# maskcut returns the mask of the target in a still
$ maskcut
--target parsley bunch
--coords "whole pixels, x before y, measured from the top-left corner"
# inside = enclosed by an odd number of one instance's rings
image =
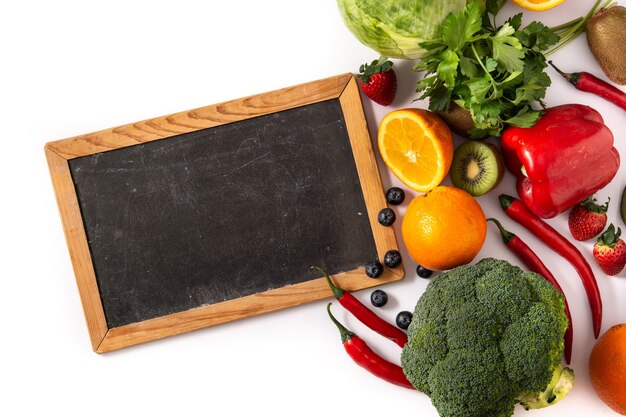
[[[476,127],[470,133],[472,137],[499,136],[506,125],[531,127],[541,115],[540,111],[533,109],[532,104],[537,103],[544,107],[543,99],[551,80],[543,70],[547,67],[545,53],[562,39],[557,33],[539,22],[533,22],[522,28],[522,14],[515,14],[499,27],[495,23],[495,16],[506,0],[487,0],[484,12],[477,1],[473,0],[462,11],[448,15],[439,28],[437,39],[419,44],[428,52],[413,69],[417,71],[425,71],[425,76],[417,85],[417,92],[421,92],[419,99],[429,98],[429,108],[434,111],[445,110],[453,102],[469,111]],[[580,18],[560,27],[578,31],[584,19]]]

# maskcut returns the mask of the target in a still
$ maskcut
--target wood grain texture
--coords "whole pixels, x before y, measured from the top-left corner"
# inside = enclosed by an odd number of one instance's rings
[[[151,119],[58,141],[50,142],[46,146],[66,159],[98,153],[165,138],[198,130],[243,120],[337,97],[341,94],[352,74],[344,74],[317,81],[208,106],[196,109]]]
[[[45,151],[61,219],[73,267],[93,349],[97,349],[108,330],[95,275],[81,214],[67,160],[63,158],[46,146]]]
[[[325,280],[321,278],[199,308],[109,329],[106,322],[83,222],[67,160],[82,156],[113,150],[271,113],[332,99],[339,98],[350,140],[379,258],[382,260],[386,251],[398,248],[393,228],[380,225],[377,220],[377,213],[387,205],[356,82],[351,73],[337,76],[293,87],[157,118],[47,144],[45,149],[74,269],[94,351],[101,353],[202,328],[333,296]],[[391,270],[387,268],[380,279],[372,279],[366,276],[363,267],[334,275],[333,280],[346,290],[354,291],[401,279],[404,275],[403,266]]]
[[[345,120],[348,131],[365,200],[369,218],[377,248],[379,258],[382,262],[387,251],[393,249],[397,250],[398,246],[393,227],[382,226],[377,219],[379,211],[387,206],[383,188],[367,125],[366,119],[362,109],[362,105],[356,80],[352,78],[347,84],[346,88],[340,97],[340,102],[344,111]],[[386,268],[381,278],[385,280],[390,279],[400,279],[404,277],[404,268],[402,264],[392,269]]]

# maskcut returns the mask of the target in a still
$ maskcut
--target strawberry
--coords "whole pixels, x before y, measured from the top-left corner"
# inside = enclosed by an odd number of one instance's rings
[[[576,240],[581,241],[589,240],[602,232],[607,222],[607,212],[610,199],[602,206],[598,205],[595,198],[589,197],[572,208],[569,214],[568,221],[569,228],[572,235]]]
[[[621,231],[618,227],[616,233],[615,228],[612,223],[605,232],[600,237],[594,247],[593,252],[594,257],[602,270],[608,275],[618,275],[626,265],[626,244],[623,240],[619,238]]]
[[[370,99],[379,104],[385,106],[390,105],[395,96],[397,88],[397,80],[396,75],[392,67],[393,63],[384,59],[379,60],[375,60],[370,64],[364,64],[360,66],[360,73],[357,77],[360,86],[362,90]]]

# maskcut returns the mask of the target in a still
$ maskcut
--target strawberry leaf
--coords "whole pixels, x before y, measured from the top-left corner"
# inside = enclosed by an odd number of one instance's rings
[[[619,238],[621,234],[621,229],[618,227],[616,232],[614,225],[610,224],[606,231],[598,238],[597,244],[602,246],[606,246],[610,248],[614,248],[617,243],[620,239]]]
[[[607,213],[609,205],[610,199],[609,197],[607,201],[604,205],[598,205],[596,202],[598,201],[592,196],[579,203],[582,206],[587,210],[591,212],[602,214]]]

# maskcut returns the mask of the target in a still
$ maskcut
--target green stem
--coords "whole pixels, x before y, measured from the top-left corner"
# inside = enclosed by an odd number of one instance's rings
[[[570,28],[580,22],[583,18],[582,16],[563,24],[550,28],[553,32],[557,33],[565,30]]]
[[[342,342],[343,343],[347,342],[350,339],[356,335],[342,325],[332,314],[330,308],[332,303],[328,303],[327,306],[327,311],[332,321],[337,327],[340,333]]]
[[[484,71],[488,76],[494,90],[491,96],[493,97],[497,89],[497,84],[483,63],[476,50],[475,47],[474,43],[471,43],[471,48],[473,52],[475,57]]]
[[[503,194],[499,196],[499,200],[502,208],[505,210],[515,201],[514,197],[504,194]]]
[[[566,45],[573,40],[579,35],[585,31],[587,23],[593,16],[599,8],[604,8],[612,6],[614,4],[612,0],[607,0],[601,5],[602,0],[597,0],[594,5],[584,18],[564,32],[564,33],[561,37],[561,41],[552,49],[543,54],[546,57],[557,51]]]
[[[548,63],[550,65],[562,76],[569,82],[575,86],[577,85],[579,78],[580,74],[578,73],[566,73],[562,71],[554,64],[553,64],[552,60],[549,60]]]
[[[332,281],[326,272],[321,268],[317,266],[313,266],[310,268],[316,269],[323,274],[332,291],[335,298],[338,299],[342,297],[344,295],[345,291],[342,289],[334,285]]]
[[[498,228],[501,234],[503,242],[507,245],[512,239],[516,237],[516,235],[506,230],[498,220],[494,218],[487,218],[487,221],[490,221],[494,223]]]

